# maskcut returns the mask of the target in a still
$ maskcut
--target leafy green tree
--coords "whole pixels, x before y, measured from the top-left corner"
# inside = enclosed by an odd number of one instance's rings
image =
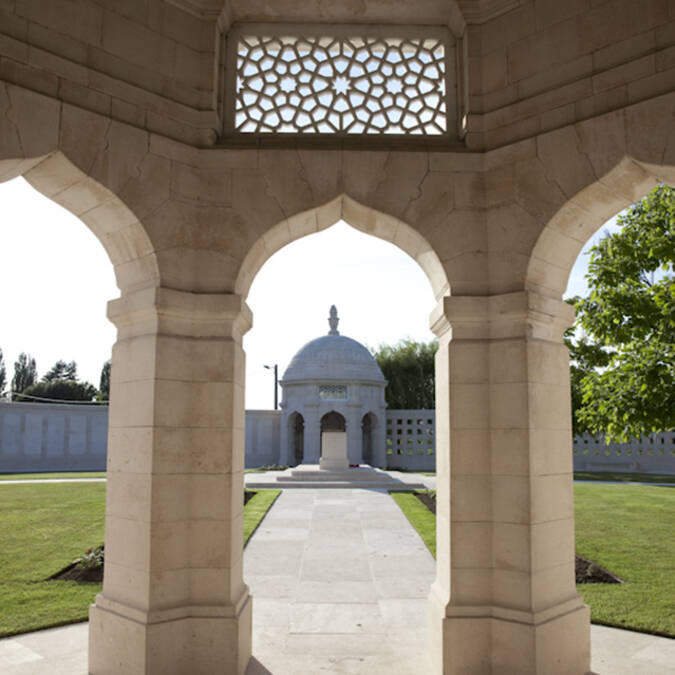
[[[38,399],[48,399],[50,400],[40,401],[48,403],[58,401],[92,401],[97,395],[98,391],[93,385],[87,382],[79,382],[67,379],[54,379],[47,382],[43,381],[35,384],[25,389],[22,394],[17,396],[17,400],[25,402],[29,402]]]
[[[3,353],[1,348],[0,351],[0,399],[4,398],[4,394],[7,382],[6,373],[6,368]]]
[[[386,403],[390,409],[433,409],[435,405],[435,374],[434,357],[439,345],[435,340],[429,343],[417,342],[407,338],[394,345],[380,345],[378,349],[373,351],[373,355],[388,382],[385,392]]]
[[[590,341],[586,335],[576,339],[574,326],[565,333],[564,341],[570,351],[570,381],[571,387],[573,434],[577,435],[590,430],[587,424],[580,419],[580,413],[583,406],[583,383],[586,376],[593,376],[597,368],[604,368],[609,364],[610,356],[607,350],[603,346]],[[576,306],[581,300],[578,296],[567,300],[569,304]]]
[[[573,400],[578,429],[605,434],[611,439],[624,440],[633,436],[675,428],[675,278],[673,273],[675,261],[675,188],[660,186],[618,218],[622,230],[605,238],[593,248],[587,276],[590,292],[588,298],[576,300],[577,317],[576,326],[584,332],[584,338],[572,341],[572,359]]]
[[[105,401],[109,400],[110,390],[110,382],[111,364],[111,360],[107,360],[103,365],[101,372],[99,386],[99,400]]]
[[[22,352],[14,364],[14,374],[11,386],[12,392],[16,393],[20,393],[36,382],[38,377],[35,359],[29,355]],[[14,394],[12,396],[13,400],[18,400]]]
[[[62,360],[58,360],[50,370],[43,376],[42,381],[45,382],[50,382],[54,380],[62,380],[77,381],[78,379],[76,362],[72,361],[68,363]]]

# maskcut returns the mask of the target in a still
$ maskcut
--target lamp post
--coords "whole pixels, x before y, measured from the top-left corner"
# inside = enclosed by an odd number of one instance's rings
[[[264,369],[273,370],[274,372],[274,409],[277,410],[278,408],[278,366],[276,363],[274,366],[264,365]]]

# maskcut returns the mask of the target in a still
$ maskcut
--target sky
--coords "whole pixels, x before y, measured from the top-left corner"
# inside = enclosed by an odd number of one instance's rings
[[[253,329],[243,338],[247,356],[246,409],[272,409],[274,388],[273,373],[263,366],[278,364],[280,378],[293,355],[308,341],[328,332],[329,305],[336,304],[340,318],[340,332],[370,347],[395,343],[406,337],[427,342],[434,337],[429,328],[429,316],[435,304],[430,284],[420,267],[396,246],[360,232],[341,222],[330,228],[287,245],[268,260],[256,276],[247,300],[254,316]],[[102,364],[109,358],[116,331],[106,317],[106,301],[119,296],[112,267],[102,245],[79,219],[37,192],[20,177],[0,185],[0,343],[10,381],[15,360],[23,350],[35,357],[40,378],[58,359],[77,361],[80,378],[98,386]],[[584,294],[588,256],[582,251],[571,273],[566,295]],[[586,244],[585,251],[608,229],[619,229],[611,221]]]

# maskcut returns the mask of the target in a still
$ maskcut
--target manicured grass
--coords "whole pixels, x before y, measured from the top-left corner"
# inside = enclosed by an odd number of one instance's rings
[[[0,474],[0,481],[15,480],[44,479],[69,479],[92,478],[106,478],[106,472],[57,472],[55,473],[34,473],[12,474]]]
[[[627,473],[588,472],[574,472],[574,479],[581,481],[618,482],[659,483],[675,483],[675,475],[661,474]]]
[[[103,542],[105,491],[105,483],[83,483],[76,486],[57,483],[52,485],[44,484],[7,485],[0,488],[0,599],[0,636],[13,634],[86,619],[89,605],[101,588],[100,583],[80,583],[72,581],[44,581],[45,578],[57,572],[91,547]]]
[[[101,583],[65,581],[44,581],[92,547],[103,542],[106,485],[102,483],[80,483],[76,485],[60,483],[48,484],[5,485],[0,490],[0,637],[48,627],[87,620],[88,608],[101,588]],[[248,540],[280,492],[279,490],[264,490],[255,495],[244,508],[245,542]]]
[[[643,631],[675,636],[675,613],[672,608],[675,595],[675,576],[672,571],[675,558],[675,488],[652,486],[575,484],[575,521],[577,553],[596,562],[624,580],[624,584],[581,584],[576,588],[591,608],[592,622]],[[391,493],[394,498],[435,557],[435,516],[410,493]]]
[[[268,490],[256,490],[255,496],[249,500],[245,507],[244,528],[244,545],[246,545],[264,517],[275,501],[281,493],[281,490]]]
[[[436,517],[415,495],[415,491],[393,491],[389,493],[399,506],[405,515],[417,531],[434,558],[436,557]]]
[[[576,546],[578,553],[596,562],[625,580],[626,584],[585,584],[577,587],[591,609],[593,622],[675,636],[675,575],[672,570],[675,556],[675,488],[651,486],[576,484],[575,489]]]
[[[404,473],[410,473],[428,476],[436,476],[436,471],[419,471],[411,469],[391,467],[386,469],[388,471],[396,471]]]

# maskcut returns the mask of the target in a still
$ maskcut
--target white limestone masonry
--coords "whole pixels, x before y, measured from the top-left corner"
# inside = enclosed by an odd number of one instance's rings
[[[114,269],[121,296],[107,306],[115,328],[108,439],[104,582],[90,614],[88,669],[92,675],[244,674],[251,658],[252,600],[243,576],[243,472],[245,461],[245,357],[241,340],[254,319],[245,302],[256,272],[282,246],[344,220],[357,229],[397,245],[421,266],[438,301],[430,322],[440,342],[436,358],[435,452],[437,503],[437,562],[428,605],[430,673],[584,675],[591,667],[589,613],[574,585],[574,525],[568,352],[562,338],[574,311],[562,299],[572,264],[586,241],[605,221],[661,183],[675,184],[675,4],[664,0],[586,2],[539,0],[354,0],[264,2],[257,0],[154,0],[131,2],[10,0],[0,3],[0,181],[22,175],[35,189],[78,216],[101,242]],[[315,35],[353,38],[371,31],[385,38],[445,31],[447,134],[230,133],[237,97],[228,53],[239,30],[255,22],[297,39],[310,24]],[[378,430],[385,448],[385,416],[372,408],[333,409],[345,402],[340,390],[324,390],[337,400],[305,410],[303,459],[317,464],[322,416],[346,430],[350,463],[359,459],[357,435]],[[373,86],[388,84],[388,59],[374,65]],[[356,80],[330,80],[333,101]],[[320,575],[326,553],[319,550],[314,567]],[[281,443],[288,442],[291,427],[281,422]],[[350,382],[316,381],[319,386],[350,386]]]

